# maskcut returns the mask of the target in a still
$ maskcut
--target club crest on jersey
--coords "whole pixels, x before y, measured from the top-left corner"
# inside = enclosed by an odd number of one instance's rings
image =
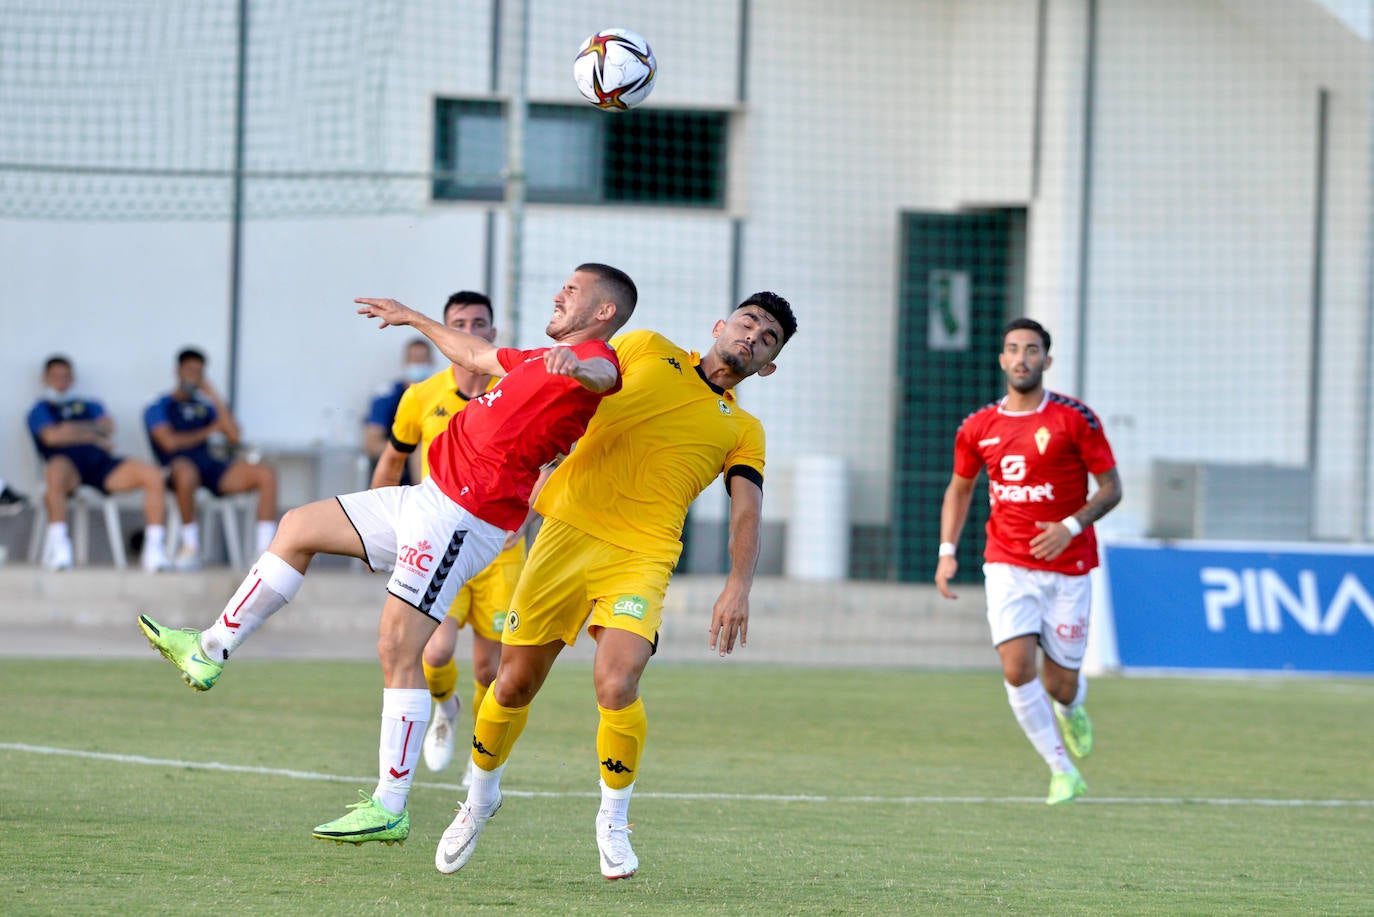
[[[1047,428],[1042,426],[1034,433],[1034,439],[1040,454],[1043,455],[1049,442],[1051,435]]]
[[[721,413],[727,415],[732,415],[732,412],[729,406],[723,399],[718,399],[718,406]]]
[[[518,629],[520,625],[520,618],[517,611],[511,610],[505,616],[504,632],[510,633],[514,634]]]

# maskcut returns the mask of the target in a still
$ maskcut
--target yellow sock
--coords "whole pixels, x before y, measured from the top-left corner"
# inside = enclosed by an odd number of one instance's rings
[[[489,689],[489,685],[482,685],[474,679],[474,688],[472,696],[472,704],[471,709],[475,712],[480,710]]]
[[[495,700],[494,694],[488,693],[478,711],[474,726],[472,759],[480,769],[491,771],[504,764],[528,720],[529,706],[517,708],[508,708],[501,705]]]
[[[601,767],[601,777],[609,788],[616,789],[627,787],[635,781],[647,732],[647,717],[642,699],[637,698],[630,706],[619,710],[609,710],[599,705],[600,721],[597,734],[597,754]]]
[[[435,668],[424,662],[423,666],[426,682],[434,702],[443,703],[454,695],[458,677],[458,668],[455,660],[451,659],[445,665]]]

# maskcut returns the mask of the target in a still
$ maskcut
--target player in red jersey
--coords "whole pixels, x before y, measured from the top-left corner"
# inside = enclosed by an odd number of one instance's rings
[[[948,584],[958,570],[955,546],[967,517],[980,467],[987,470],[991,508],[983,566],[990,628],[1001,660],[1009,702],[1022,729],[1052,770],[1048,804],[1071,802],[1086,791],[1086,785],[1064,749],[1082,759],[1092,751],[1093,728],[1083,705],[1087,684],[1080,671],[1087,640],[1090,602],[1088,572],[1099,563],[1092,525],[1119,503],[1123,491],[1113,455],[1098,417],[1082,402],[1044,389],[1043,372],[1051,366],[1050,335],[1037,321],[1016,318],[1004,328],[999,364],[1008,381],[1007,396],[967,416],[956,434],[953,473],[942,503],[936,584],[944,597],[955,598]],[[1088,476],[1096,480],[1097,489],[1089,499]],[[1044,657],[1037,675],[1037,644]]]
[[[554,313],[546,329],[555,346],[523,351],[497,347],[482,338],[450,328],[390,299],[358,299],[360,314],[382,319],[382,325],[411,325],[430,339],[447,358],[478,373],[503,377],[500,383],[459,413],[433,442],[428,455],[430,475],[418,485],[372,489],[302,506],[286,513],[271,544],[208,630],[169,629],[142,615],[138,622],[149,642],[181,670],[183,679],[199,692],[212,688],[232,652],[269,617],[293,598],[315,553],[359,557],[374,570],[392,569],[379,628],[378,650],[384,677],[378,786],[340,818],[315,828],[314,837],[341,843],[401,842],[409,835],[407,800],[431,707],[422,664],[422,650],[465,581],[486,567],[525,518],[541,469],[572,449],[603,397],[621,389],[619,362],[607,339],[631,317],[638,294],[630,277],[602,263],[579,265],[554,298]]]

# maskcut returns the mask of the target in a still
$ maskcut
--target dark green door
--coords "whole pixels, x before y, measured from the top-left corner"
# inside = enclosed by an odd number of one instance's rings
[[[893,568],[899,581],[928,581],[933,578],[939,538],[941,500],[951,473],[954,435],[964,416],[1005,393],[1005,382],[997,364],[1000,330],[1009,318],[1023,313],[1024,213],[1020,208],[966,213],[910,213],[902,214],[899,299],[897,419],[894,462]],[[979,580],[988,508],[985,486],[981,478],[959,546],[960,580]]]

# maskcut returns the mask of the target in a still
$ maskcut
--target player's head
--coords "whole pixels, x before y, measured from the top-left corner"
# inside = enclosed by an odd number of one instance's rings
[[[633,281],[625,272],[608,265],[597,263],[585,263],[578,266],[554,298],[555,310],[545,332],[557,342],[578,334],[581,339],[607,339],[623,326],[633,314],[637,301],[637,289]]]
[[[408,340],[403,351],[403,376],[406,381],[412,384],[424,380],[433,374],[432,351],[429,341],[423,337],[415,337]]]
[[[1043,372],[1051,366],[1052,360],[1049,354],[1051,339],[1049,332],[1037,321],[1027,318],[1017,318],[1008,323],[1003,330],[999,364],[1011,389],[1024,394],[1035,392],[1043,386]]]
[[[43,373],[43,382],[46,388],[56,393],[65,393],[72,385],[74,381],[74,371],[70,359],[64,355],[54,354],[45,361]]]
[[[207,362],[206,355],[198,349],[189,347],[180,351],[176,357],[176,369],[175,373],[179,390],[184,396],[189,397],[194,394],[204,380],[204,369]]]
[[[717,321],[713,329],[714,342],[711,353],[740,379],[756,374],[766,377],[776,370],[775,360],[784,345],[797,330],[797,323],[789,302],[775,292],[761,291],[748,296],[726,319]]]
[[[489,342],[494,342],[496,337],[493,308],[489,297],[479,292],[463,290],[454,293],[449,297],[444,309],[444,324],[451,328],[475,335]]]

